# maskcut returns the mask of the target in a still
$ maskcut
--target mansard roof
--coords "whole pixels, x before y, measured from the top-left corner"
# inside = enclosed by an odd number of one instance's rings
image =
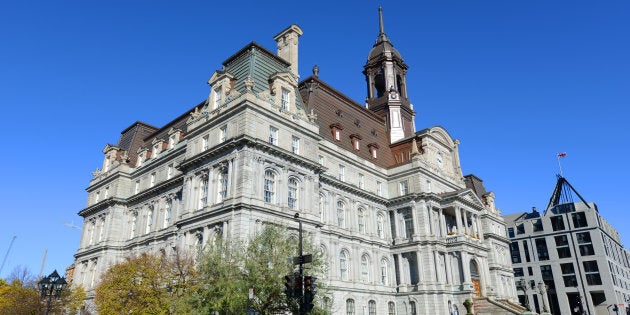
[[[385,121],[381,118],[323,81],[316,76],[311,76],[300,82],[300,92],[309,112],[312,110],[316,114],[319,125],[320,134],[323,138],[356,155],[379,166],[387,168],[395,164],[390,145]],[[343,129],[340,141],[335,139],[330,126],[339,126]],[[359,150],[354,149],[350,135],[361,139]],[[371,157],[368,144],[377,148],[377,158]]]

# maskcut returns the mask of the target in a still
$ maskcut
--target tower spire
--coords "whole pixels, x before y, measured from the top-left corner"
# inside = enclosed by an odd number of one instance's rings
[[[381,6],[380,5],[378,9],[379,15],[379,32],[375,46],[380,43],[385,41],[389,41],[385,33],[384,28],[383,15],[382,11],[383,11]]]

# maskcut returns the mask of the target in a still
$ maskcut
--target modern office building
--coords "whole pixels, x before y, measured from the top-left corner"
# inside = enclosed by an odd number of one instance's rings
[[[332,313],[366,314],[464,314],[464,299],[477,297],[479,307],[517,310],[515,285],[505,224],[494,204],[494,193],[486,191],[479,177],[462,175],[457,142],[441,127],[429,127],[416,132],[415,112],[407,95],[407,66],[385,33],[379,9],[379,31],[364,68],[368,94],[366,104],[359,104],[322,80],[315,66],[312,75],[298,82],[298,40],[303,31],[294,24],[276,35],[277,54],[252,41],[229,58],[210,76],[210,96],[160,128],[138,121],[122,131],[118,143],[105,145],[103,165],[89,182],[87,207],[78,213],[84,220],[84,229],[75,262],[74,281],[86,287],[91,297],[102,273],[126,256],[147,251],[194,250],[213,238],[248,237],[268,223],[282,224],[295,233],[297,226],[293,215],[299,212],[307,236],[324,251],[329,271],[322,277],[332,295],[318,302]]]
[[[505,216],[511,243],[510,247],[515,279],[517,279],[518,297],[522,304],[528,303],[534,311],[542,312],[544,295],[540,289],[546,289],[549,309],[552,314],[625,314],[629,312],[628,303],[630,299],[630,256],[628,250],[624,248],[618,233],[606,220],[599,211],[595,203],[585,201],[564,177],[559,177],[548,205],[544,212],[539,212],[534,208],[531,212],[514,214]],[[546,284],[546,288],[542,287],[541,283]]]

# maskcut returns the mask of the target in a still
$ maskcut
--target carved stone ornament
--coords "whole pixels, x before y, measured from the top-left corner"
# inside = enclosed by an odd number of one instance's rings
[[[248,91],[252,91],[252,90],[254,86],[254,82],[251,77],[252,76],[248,76],[245,81],[245,86],[247,90]]]
[[[195,109],[191,112],[189,117],[187,121],[187,123],[191,122],[197,119],[201,114],[199,108],[200,107],[195,107]]]
[[[315,114],[313,109],[311,109],[310,114],[307,115],[308,119],[311,123],[315,123],[317,119],[317,114]]]
[[[95,177],[97,177],[101,175],[102,173],[100,169],[99,168],[95,168],[97,169],[93,172],[92,171],[92,176]]]

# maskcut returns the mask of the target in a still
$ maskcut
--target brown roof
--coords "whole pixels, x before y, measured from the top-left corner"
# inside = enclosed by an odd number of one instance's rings
[[[300,92],[309,113],[312,109],[316,115],[320,128],[320,135],[324,138],[340,147],[382,167],[389,167],[395,164],[394,158],[390,149],[389,136],[383,119],[319,79],[315,76],[311,76],[300,82]],[[335,140],[332,130],[333,126],[342,127],[341,140]],[[374,145],[378,148],[376,159],[371,156],[368,145]],[[353,147],[352,137],[359,139],[360,146],[358,151]]]

